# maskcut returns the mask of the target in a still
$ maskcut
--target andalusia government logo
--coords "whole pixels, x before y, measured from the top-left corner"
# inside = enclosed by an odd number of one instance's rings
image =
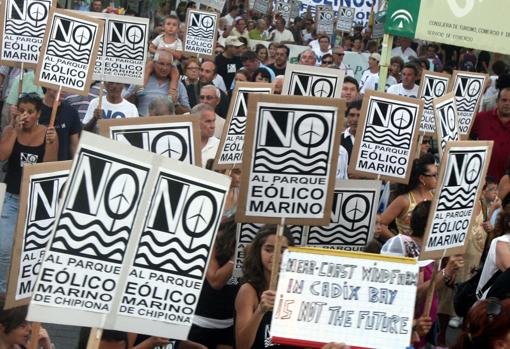
[[[420,1],[400,0],[393,0],[389,2],[386,18],[385,29],[385,33],[412,38],[414,38],[415,35],[420,7]]]

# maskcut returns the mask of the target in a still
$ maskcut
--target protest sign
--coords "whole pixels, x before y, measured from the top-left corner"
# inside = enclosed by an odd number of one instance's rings
[[[333,9],[330,7],[323,7],[318,11],[317,20],[318,18],[317,25],[317,33],[320,34],[324,34],[331,35],[333,32],[334,24],[334,20],[335,18]]]
[[[436,189],[424,235],[424,243],[420,259],[436,259],[457,254],[463,254],[465,250],[465,243],[474,218],[473,213],[476,202],[478,202],[490,159],[493,143],[492,141],[460,141],[458,142],[448,142],[444,151],[439,171],[438,184]]]
[[[464,136],[469,134],[471,128],[483,94],[483,90],[485,82],[488,77],[486,74],[460,71],[454,71],[449,87],[448,91],[454,91],[455,94],[457,111],[459,116],[459,126],[460,134]]]
[[[268,10],[269,5],[269,1],[267,0],[254,0],[253,9],[253,10],[262,14],[266,14]]]
[[[419,276],[419,269],[415,260],[410,258],[394,257],[355,252],[325,250],[312,248],[300,248],[290,247],[283,256],[270,331],[273,343],[318,348],[329,342],[343,342],[351,346],[362,348],[394,349],[407,347],[411,339],[416,293]]]
[[[225,125],[213,167],[216,169],[230,169],[242,163],[242,156],[247,118],[248,114],[248,96],[254,94],[272,94],[273,84],[265,83],[249,83],[237,82],[234,91],[232,95]]]
[[[360,53],[345,51],[344,56],[343,63],[347,65],[354,72],[354,76],[359,82],[361,79],[364,71],[368,69],[368,61],[369,53]]]
[[[355,9],[350,7],[340,7],[338,11],[338,13],[336,25],[336,30],[346,32],[350,32],[352,29],[355,16]]]
[[[59,162],[35,164],[24,168],[20,194],[20,206],[18,214],[11,266],[6,301],[6,308],[11,308],[29,303],[46,246],[53,228],[53,223],[57,213],[59,197],[68,176],[72,161]]]
[[[318,6],[332,6],[334,11],[339,11],[339,7],[346,7],[355,10],[354,25],[357,26],[366,27],[368,23],[371,11],[372,3],[374,6],[374,8],[378,8],[379,0],[368,1],[354,0],[303,0],[303,4],[308,8],[311,7],[312,9]]]
[[[426,41],[471,48],[506,54],[510,54],[510,32],[508,28],[505,12],[498,10],[507,8],[508,2],[504,0],[494,0],[487,2],[471,0],[461,1],[457,0],[439,1],[416,0],[412,1],[404,0],[392,0],[389,4],[386,19],[386,33],[401,36],[420,39]]]
[[[313,67],[296,64],[287,64],[283,86],[282,95],[307,96],[329,98],[340,98],[345,73],[343,70],[337,69],[318,67]]]
[[[339,140],[342,127],[341,120],[345,112],[345,101],[336,99],[321,99],[319,104],[317,98],[307,97],[263,95],[257,94],[249,98],[249,117],[247,123],[239,201],[236,218],[238,222],[279,223],[283,217],[288,224],[304,225],[313,224],[321,225],[329,222],[338,156]]]
[[[216,37],[218,17],[218,13],[189,8],[187,12],[185,37],[183,43],[184,52],[199,56],[204,56],[214,58],[214,50],[216,42]]]
[[[88,133],[83,133],[54,225],[53,235],[47,247],[27,317],[32,320],[89,327],[95,327],[182,339],[187,337],[203,281],[212,241],[217,230],[230,180],[228,177]]]
[[[302,7],[302,2],[299,0],[291,0],[291,12],[290,16],[291,20],[294,20],[295,18],[300,16],[300,14]]]
[[[25,68],[34,68],[37,64],[42,43],[51,8],[55,6],[56,0],[6,0],[2,7],[0,18],[0,27],[2,31],[0,50],[0,64],[11,66],[18,66],[23,62]]]
[[[280,1],[276,1],[275,8],[273,12],[276,13],[274,14],[279,13],[288,25],[290,22],[291,3],[282,0]]]
[[[201,0],[200,3],[200,5],[206,6],[216,10],[220,12],[220,14],[223,10],[225,4],[225,0]]]
[[[152,116],[141,118],[109,119],[102,119],[98,121],[99,130],[100,134],[104,136],[126,144],[193,165],[201,166],[200,123],[200,118],[193,116]]]
[[[87,95],[89,89],[100,39],[103,32],[103,26],[101,21],[73,12],[57,9],[52,9],[46,30],[40,57],[35,74],[35,83],[42,86],[57,89],[61,88],[70,92],[82,95]]]
[[[234,257],[234,264],[233,277],[242,277],[242,267],[245,257],[245,249],[253,240],[263,224],[251,223],[238,223],[236,231],[236,247]],[[285,226],[290,230],[293,240],[294,246],[303,246],[307,232],[307,226],[295,225]]]
[[[418,97],[424,101],[423,114],[420,124],[420,132],[432,135],[435,133],[435,120],[433,107],[432,103],[434,99],[444,96],[447,92],[451,75],[442,73],[431,72],[424,70],[420,79],[421,83],[419,88]]]
[[[436,130],[437,139],[439,143],[438,149],[440,158],[441,158],[446,145],[449,141],[460,141],[459,120],[456,106],[454,93],[450,92],[444,96],[433,101],[433,106],[436,120],[435,124],[437,125]]]
[[[143,85],[143,80],[147,56],[147,40],[149,32],[149,19],[129,16],[90,12],[91,16],[104,20],[104,32],[102,36],[96,63],[94,69],[93,79],[96,80],[139,85]]]
[[[376,180],[337,180],[334,193],[331,217],[330,223],[325,226],[310,226],[308,232],[305,245],[311,247],[317,247],[330,248],[351,251],[363,251],[367,244],[373,237],[381,187],[381,182]]]
[[[375,23],[373,26],[371,37],[371,39],[379,39],[383,38],[384,34],[384,23]]]
[[[361,175],[366,177],[387,179],[394,182],[407,184],[411,173],[415,151],[419,125],[418,121],[423,109],[423,101],[412,98],[398,96],[380,92],[368,91],[364,97],[360,120],[357,129],[360,136],[353,149],[352,158],[349,164],[349,173]]]

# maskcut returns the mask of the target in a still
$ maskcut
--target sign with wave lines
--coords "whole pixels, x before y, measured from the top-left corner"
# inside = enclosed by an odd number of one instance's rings
[[[459,141],[457,142],[448,142],[443,152],[437,185],[424,236],[424,243],[420,259],[438,259],[456,254],[464,254],[467,237],[473,223],[475,204],[480,199],[481,191],[491,156],[493,141]]]
[[[35,83],[41,86],[56,89],[60,87],[64,90],[81,95],[87,95],[89,90],[100,41],[103,31],[103,23],[99,20],[71,11],[53,9],[50,13],[50,18],[47,26],[38,64],[35,75]]]
[[[183,43],[184,52],[194,55],[214,58],[214,50],[216,42],[217,25],[218,19],[218,13],[193,9],[189,8],[187,12],[185,37]]]
[[[18,66],[23,62],[25,68],[35,68],[39,58],[39,52],[44,39],[44,35],[49,16],[50,9],[55,6],[56,0],[7,0],[3,2],[0,17],[0,26],[2,34],[0,37],[1,42],[0,49],[0,64],[11,66]]]
[[[321,225],[329,222],[338,156],[339,140],[342,127],[341,123],[345,110],[345,101],[333,99],[321,99],[319,104],[317,98],[296,96],[278,96],[257,94],[249,97],[249,115],[246,132],[239,205],[236,217],[238,222],[272,223],[277,224],[281,218],[286,218],[286,224],[305,225]]]

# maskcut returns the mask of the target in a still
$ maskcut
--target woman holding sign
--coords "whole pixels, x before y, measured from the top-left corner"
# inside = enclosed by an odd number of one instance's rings
[[[236,349],[260,349],[268,347],[271,342],[269,330],[275,299],[276,292],[272,290],[268,290],[271,276],[271,268],[273,257],[274,248],[276,241],[276,226],[272,225],[266,225],[259,231],[254,239],[247,249],[243,269],[244,279],[245,283],[241,287],[235,301],[235,327]],[[282,247],[284,249],[293,244],[292,237],[287,227],[283,232]],[[292,348],[296,347],[278,346],[279,349]]]
[[[0,220],[0,292],[5,291],[6,287],[6,278],[9,266],[14,232],[19,204],[19,197],[23,167],[37,163],[57,160],[58,148],[58,139],[55,129],[46,127],[37,123],[41,113],[42,99],[35,93],[29,93],[20,95],[17,106],[18,113],[13,115],[10,123],[3,131],[0,141],[0,160],[8,160],[5,181],[7,187],[3,210]]]

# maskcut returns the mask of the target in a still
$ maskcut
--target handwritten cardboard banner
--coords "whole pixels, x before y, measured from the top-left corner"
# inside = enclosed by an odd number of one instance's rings
[[[340,98],[345,73],[343,70],[337,69],[318,67],[313,67],[296,64],[287,64],[284,80],[282,95],[306,96],[328,98]]]
[[[447,92],[451,75],[442,73],[431,72],[424,70],[421,77],[421,82],[418,94],[418,98],[422,99],[424,102],[423,114],[420,123],[420,132],[431,135],[435,134],[435,118],[432,104],[434,99],[444,96]]]
[[[195,116],[150,116],[152,117],[116,119],[102,119],[98,121],[98,125],[100,134],[108,138],[146,150],[151,152],[194,165],[201,166],[200,123],[200,119]]]
[[[218,227],[230,178],[225,176],[129,146],[89,133],[83,133],[54,225],[52,237],[47,247],[30,306],[28,318],[32,320],[71,325],[109,329],[182,339],[187,337],[202,285],[215,233]],[[160,299],[172,299],[163,305]]]
[[[189,8],[187,11],[185,37],[183,43],[183,51],[192,55],[214,58],[214,50],[217,36],[218,14],[214,12],[193,9]]]
[[[419,259],[438,259],[444,256],[450,256],[456,254],[463,254],[465,250],[465,243],[474,218],[473,213],[476,203],[479,199],[490,159],[493,145],[493,141],[461,141],[457,142],[448,142],[444,151],[439,172],[438,182],[425,231],[423,248]]]
[[[60,89],[82,95],[87,95],[89,89],[98,49],[103,31],[103,23],[87,16],[64,10],[52,9],[50,15],[35,75],[35,84],[55,89]]]
[[[382,256],[373,254],[291,247],[283,254],[271,327],[271,336],[274,343],[317,348],[329,342],[343,342],[349,345],[358,347],[387,349],[404,348],[408,346],[411,338],[418,277],[418,266],[414,259]]]
[[[18,214],[9,279],[6,301],[6,309],[28,304],[34,288],[39,270],[48,241],[53,230],[53,225],[58,209],[58,202],[65,183],[67,179],[71,165],[71,160],[61,162],[35,164],[24,168],[20,194],[20,207]]]
[[[447,143],[451,141],[460,141],[459,120],[454,93],[450,92],[444,96],[433,101],[434,115],[435,113],[436,134],[439,145],[438,149],[440,158],[441,158]]]
[[[381,187],[381,182],[376,180],[337,180],[335,187],[330,223],[325,226],[310,226],[306,238],[305,245],[311,247],[318,247],[336,249],[350,251],[363,251],[369,242],[373,237]]]
[[[387,179],[395,182],[407,184],[410,176],[417,142],[419,123],[418,121],[423,109],[423,101],[417,99],[398,96],[380,92],[368,91],[364,97],[360,119],[358,123],[357,140],[354,145],[352,159],[349,164],[349,173],[360,175],[365,177]]]
[[[247,123],[241,183],[236,220],[240,222],[271,223],[278,223],[285,217],[288,224],[305,225],[313,224],[320,225],[329,223],[338,156],[339,140],[342,128],[341,121],[345,112],[345,101],[336,99],[321,99],[319,106],[316,98],[308,97],[263,95],[251,95],[249,101],[249,117]]]
[[[216,169],[231,169],[242,164],[242,155],[244,144],[245,132],[248,113],[248,100],[250,95],[257,94],[271,94],[273,89],[273,84],[265,83],[249,83],[237,82],[231,98],[225,125],[213,167]]]
[[[44,35],[51,8],[55,7],[56,0],[5,0],[2,5],[0,17],[0,26],[2,34],[0,37],[1,42],[0,47],[0,64],[11,66],[18,66],[23,62],[25,68],[35,68],[39,59],[39,52],[43,43]]]

